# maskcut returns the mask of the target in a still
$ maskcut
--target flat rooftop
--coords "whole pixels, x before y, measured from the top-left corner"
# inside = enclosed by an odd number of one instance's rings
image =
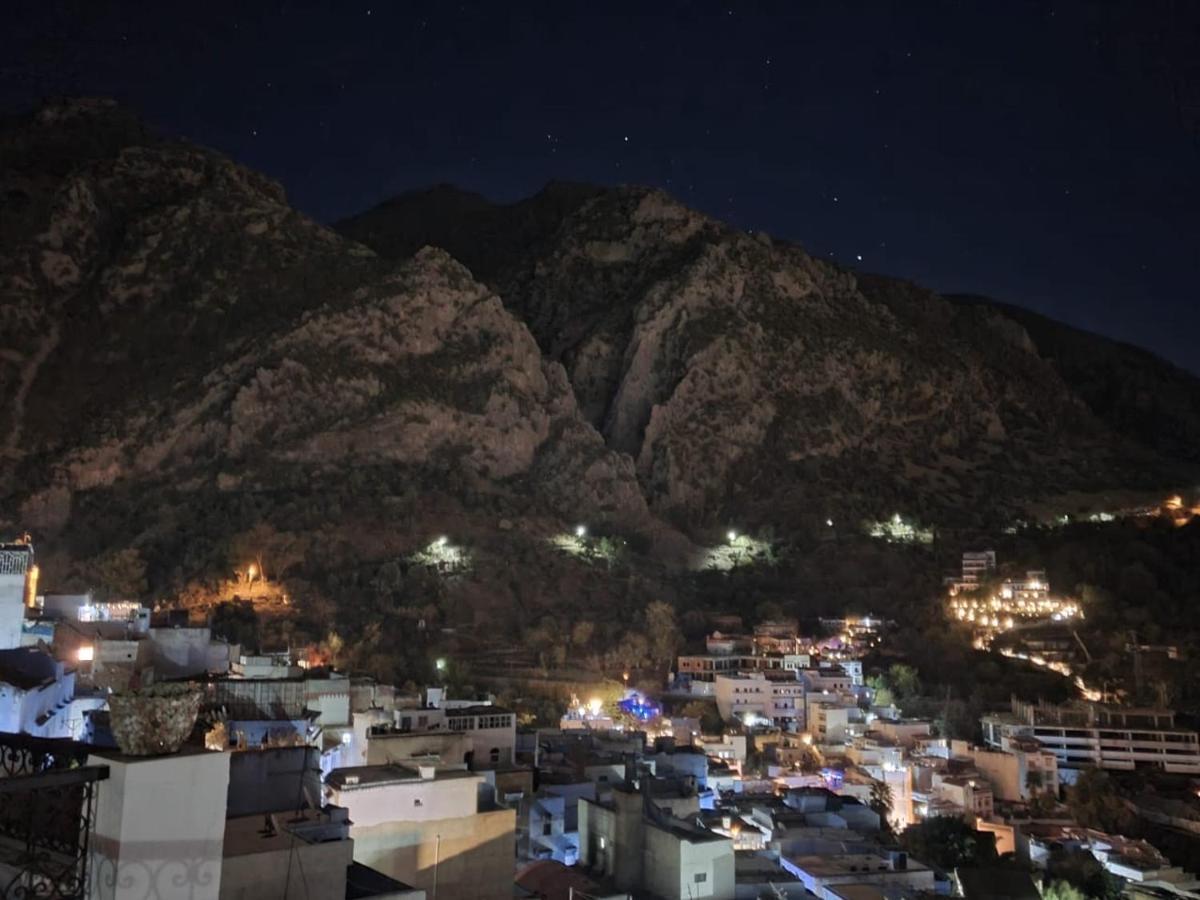
[[[330,786],[341,790],[434,780],[441,781],[463,778],[483,779],[478,773],[457,769],[436,769],[432,779],[422,777],[419,768],[393,764],[374,765],[340,768],[331,772],[326,781]]]
[[[223,856],[231,857],[276,851],[287,851],[296,843],[306,844],[311,842],[303,832],[303,828],[327,825],[336,830],[338,823],[334,822],[327,813],[304,810],[298,813],[288,812],[266,816],[259,814],[240,816],[226,819],[223,849]],[[298,833],[288,830],[290,825],[298,825],[302,830]],[[267,819],[272,820],[273,828],[267,828]]]
[[[830,877],[849,874],[862,873],[878,874],[893,871],[890,860],[885,856],[869,853],[863,854],[812,855],[789,857],[789,861],[799,869],[815,877]],[[905,869],[895,870],[902,873],[929,871],[930,868],[908,856]]]

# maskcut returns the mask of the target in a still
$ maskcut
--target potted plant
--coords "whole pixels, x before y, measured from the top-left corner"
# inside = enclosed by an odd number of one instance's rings
[[[121,751],[129,756],[149,756],[174,753],[191,733],[196,721],[202,696],[199,688],[192,683],[157,683],[114,694],[109,698],[110,724],[113,735]]]

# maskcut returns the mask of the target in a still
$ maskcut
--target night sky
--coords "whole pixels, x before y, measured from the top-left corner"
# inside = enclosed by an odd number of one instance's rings
[[[944,291],[970,291],[1025,305],[1092,330],[1143,345],[1200,372],[1200,3],[1187,0],[1112,2],[930,2],[632,3],[368,3],[7,3],[0,33],[0,111],[21,112],[45,95],[80,94],[115,96],[160,129],[211,146],[282,181],[294,205],[327,222],[409,189],[449,181],[503,201],[531,194],[552,178],[659,185],[699,209],[742,227],[798,240],[812,252],[864,269],[907,277]]]

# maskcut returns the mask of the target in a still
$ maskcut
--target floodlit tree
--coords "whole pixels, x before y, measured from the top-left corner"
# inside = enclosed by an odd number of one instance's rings
[[[892,665],[888,670],[887,682],[898,697],[902,699],[908,699],[921,695],[921,682],[917,671],[914,667],[900,663]]]
[[[1065,881],[1060,880],[1044,885],[1040,888],[1043,900],[1089,900],[1088,896],[1077,888]]]
[[[895,698],[884,677],[878,675],[867,678],[867,686],[872,689],[873,695],[874,705],[884,707],[893,705]]]

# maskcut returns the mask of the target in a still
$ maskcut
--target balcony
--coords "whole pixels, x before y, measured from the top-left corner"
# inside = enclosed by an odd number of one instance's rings
[[[0,900],[23,900],[35,897],[50,900],[74,900],[88,897],[88,843],[93,827],[98,782],[108,777],[108,767],[85,765],[91,747],[68,740],[36,738],[27,735],[0,732]]]

